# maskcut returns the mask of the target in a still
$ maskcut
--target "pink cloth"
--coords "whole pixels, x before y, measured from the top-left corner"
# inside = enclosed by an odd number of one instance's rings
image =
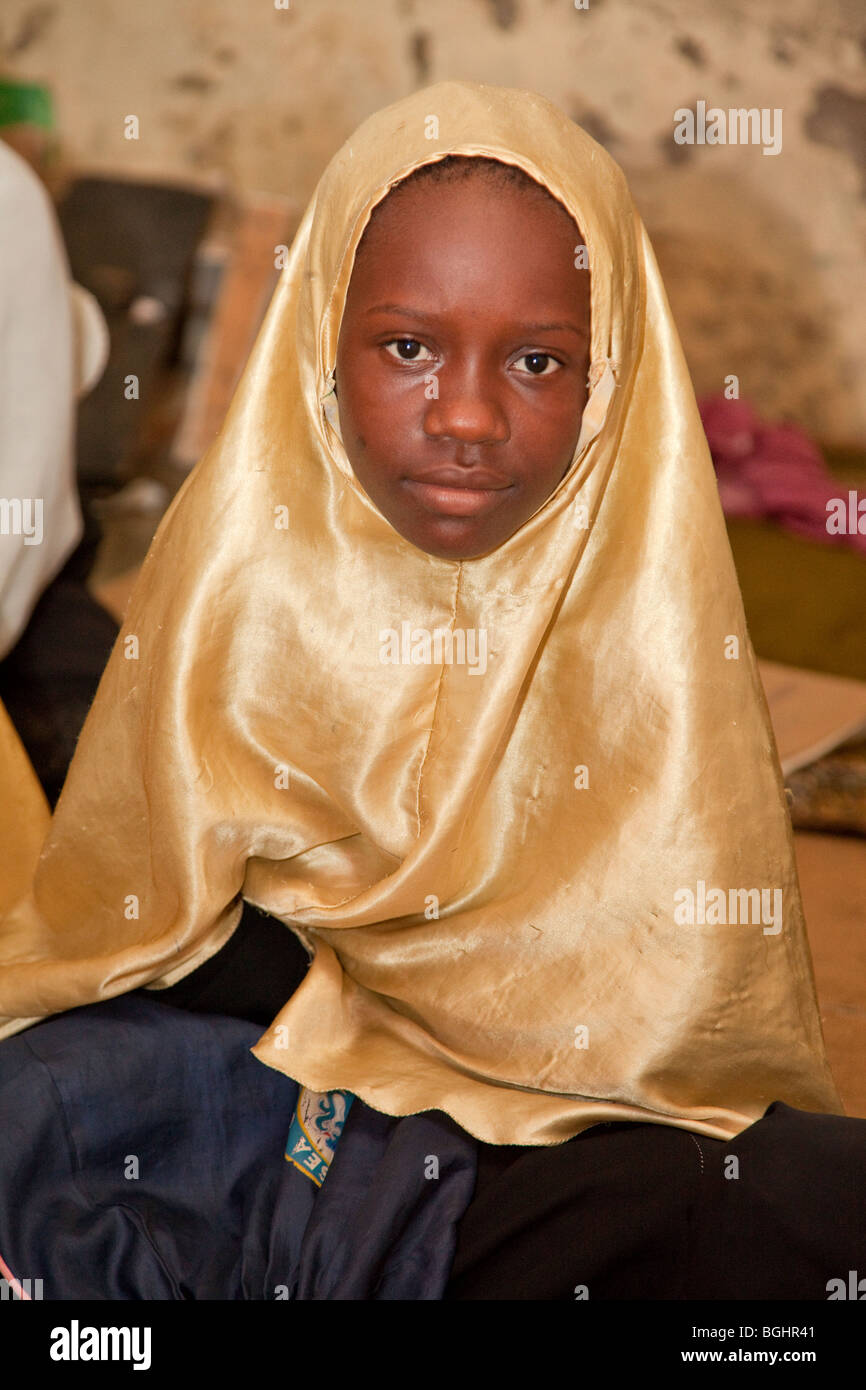
[[[718,395],[699,400],[699,407],[717,475],[723,510],[728,517],[771,520],[788,530],[816,542],[843,544],[866,554],[866,515],[858,513],[859,502],[866,501],[866,491],[857,493],[852,508],[849,496],[850,488],[831,475],[816,445],[799,426],[784,424],[764,425],[746,400],[730,400]],[[842,500],[848,529],[839,535],[827,528],[834,509],[827,506],[833,498]],[[859,516],[860,529],[849,522]]]

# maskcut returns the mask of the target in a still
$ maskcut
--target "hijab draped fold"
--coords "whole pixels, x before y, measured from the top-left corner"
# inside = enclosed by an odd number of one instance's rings
[[[254,1049],[256,1057],[315,1091],[345,1089],[389,1115],[440,1109],[487,1143],[555,1144],[603,1120],[652,1120],[723,1138],[737,1134],[777,1099],[806,1110],[841,1111],[824,1052],[781,777],[703,429],[652,250],[620,170],[601,147],[540,95],[465,82],[442,82],[371,116],[333,158],[310,201],[223,428],[176,497],[151,546],[46,838],[33,888],[6,917],[0,950],[0,1007],[8,1034],[39,1017],[145,985],[169,986],[219,950],[239,922],[241,895],[286,922],[313,956],[308,975]],[[401,537],[362,491],[341,443],[332,374],[353,255],[373,207],[411,169],[451,153],[488,156],[521,166],[568,208],[584,235],[591,277],[592,389],[574,461],[550,499],[498,550],[464,563],[431,557]],[[484,633],[486,664],[459,654]],[[398,660],[382,660],[386,632],[399,634]],[[781,904],[777,920],[753,905]]]

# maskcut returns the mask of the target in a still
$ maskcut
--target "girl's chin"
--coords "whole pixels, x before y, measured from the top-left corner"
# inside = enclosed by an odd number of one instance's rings
[[[449,518],[434,519],[427,517],[423,525],[395,526],[398,531],[417,548],[437,558],[455,561],[475,559],[489,553],[507,540],[511,532],[503,534],[492,533],[492,528],[479,525],[474,518]]]

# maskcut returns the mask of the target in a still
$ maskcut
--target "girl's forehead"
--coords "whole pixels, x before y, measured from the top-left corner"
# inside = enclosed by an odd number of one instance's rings
[[[476,224],[480,217],[533,218],[539,226],[568,228],[570,233],[578,228],[574,217],[548,190],[527,178],[524,184],[493,178],[486,174],[472,172],[441,180],[409,178],[400,182],[373,208],[359,243],[356,254],[379,232],[395,230],[407,222],[425,220],[432,216],[441,220],[458,216],[468,225]]]
[[[483,178],[462,177],[459,181],[399,185],[374,211],[354,254],[351,279],[357,291],[359,281],[368,284],[393,279],[422,278],[440,262],[450,266],[470,260],[476,271],[488,265],[513,280],[522,275],[535,280],[580,275],[574,252],[581,241],[581,231],[564,206],[538,187],[495,186]]]

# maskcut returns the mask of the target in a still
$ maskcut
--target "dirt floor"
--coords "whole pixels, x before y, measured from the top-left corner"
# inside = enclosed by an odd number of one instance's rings
[[[866,1118],[866,841],[859,837],[795,832],[796,854],[828,1055],[847,1114]]]

